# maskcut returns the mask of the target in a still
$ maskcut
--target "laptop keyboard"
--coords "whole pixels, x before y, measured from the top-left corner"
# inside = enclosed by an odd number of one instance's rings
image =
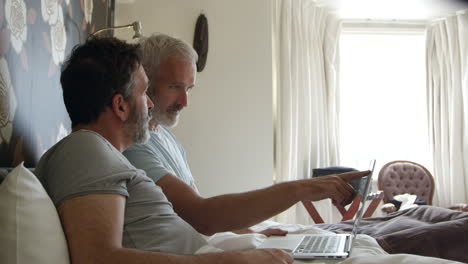
[[[337,252],[340,240],[338,236],[305,236],[295,251],[295,253],[333,253]]]

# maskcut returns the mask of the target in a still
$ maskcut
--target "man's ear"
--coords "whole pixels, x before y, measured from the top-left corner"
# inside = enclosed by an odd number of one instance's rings
[[[130,107],[128,102],[124,99],[123,95],[119,94],[117,94],[112,97],[112,107],[111,105],[112,110],[119,119],[123,122],[127,120],[129,116],[130,112]]]

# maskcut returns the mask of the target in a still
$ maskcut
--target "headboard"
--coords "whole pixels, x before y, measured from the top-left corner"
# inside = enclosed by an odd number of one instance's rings
[[[0,167],[15,167],[23,160],[26,167],[34,167],[43,153],[59,140],[70,132],[70,121],[63,102],[60,80],[60,68],[74,46],[84,41],[90,33],[96,30],[113,25],[113,16],[115,0],[57,1],[0,1],[0,32],[2,32],[0,40]]]

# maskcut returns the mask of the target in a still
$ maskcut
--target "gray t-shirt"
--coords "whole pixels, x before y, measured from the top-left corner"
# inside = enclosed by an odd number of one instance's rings
[[[65,200],[82,195],[110,193],[122,195],[126,197],[123,234],[123,247],[128,248],[135,248],[148,251],[156,251],[181,254],[192,254],[202,246],[206,244],[206,240],[187,223],[174,212],[172,205],[167,199],[159,186],[146,176],[145,172],[137,169],[129,163],[127,159],[103,137],[97,133],[80,129],[62,140],[45,153],[39,162],[35,172],[57,207]]]
[[[165,175],[169,173],[177,177],[196,190],[197,190],[186,158],[185,150],[172,133],[166,128],[160,125],[159,126],[156,132],[150,131],[150,140],[145,144],[137,144],[130,147],[123,153],[134,166],[145,171],[150,178],[156,182]]]

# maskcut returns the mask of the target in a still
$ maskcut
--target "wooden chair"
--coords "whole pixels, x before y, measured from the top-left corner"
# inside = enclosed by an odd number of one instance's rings
[[[338,205],[334,205],[338,210],[342,216],[341,221],[344,221],[353,219],[358,210],[361,199],[361,195],[359,193],[355,198],[351,204],[347,209],[345,207]],[[353,171],[357,171],[358,170],[349,167],[333,166],[335,167],[330,167],[313,169],[313,177],[318,177],[327,175],[336,174]],[[363,215],[364,218],[372,216],[373,213],[380,203],[383,197],[383,193],[381,191],[369,194],[366,200],[371,200],[371,201]],[[316,224],[324,223],[323,219],[311,201],[302,201],[302,203],[313,220]],[[358,189],[360,183],[360,179],[357,179],[350,182],[354,189]]]

